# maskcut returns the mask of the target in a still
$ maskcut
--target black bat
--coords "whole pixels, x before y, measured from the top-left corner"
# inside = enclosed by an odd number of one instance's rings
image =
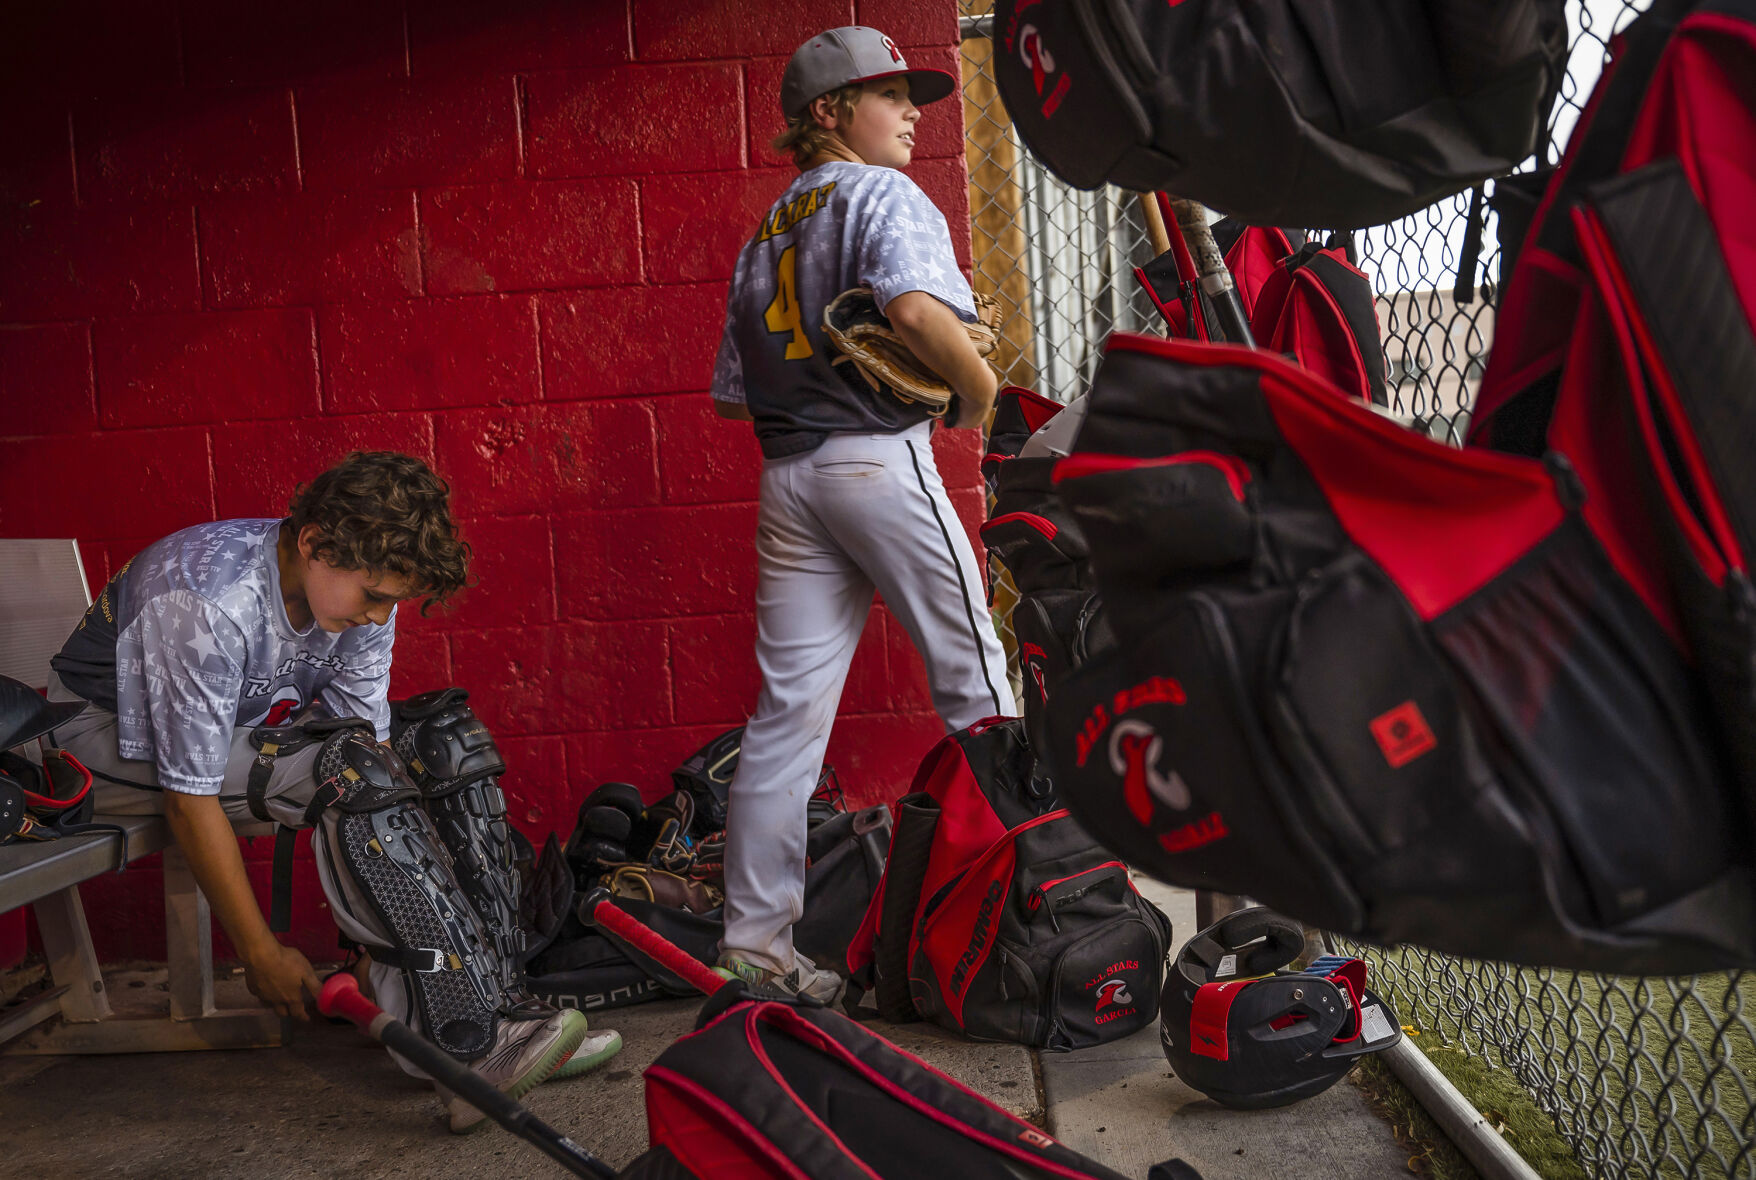
[[[325,983],[318,1001],[319,1010],[327,1016],[343,1015],[373,1038],[408,1059],[441,1084],[458,1094],[502,1127],[541,1150],[576,1175],[609,1180],[617,1175],[615,1170],[494,1087],[490,1082],[372,1003],[360,991],[356,980],[348,972],[338,972]]]

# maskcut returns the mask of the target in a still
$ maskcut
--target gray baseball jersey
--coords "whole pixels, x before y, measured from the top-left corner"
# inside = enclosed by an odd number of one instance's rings
[[[372,721],[381,740],[389,734],[388,677],[395,634],[395,612],[384,626],[364,625],[331,635],[312,624],[302,631],[292,628],[282,603],[276,548],[279,519],[244,519],[197,525],[152,544],[123,567],[104,589],[51,664],[67,689],[118,716],[118,751],[122,758],[155,762],[162,787],[194,794],[218,794],[235,727],[284,723],[314,703],[333,716],[359,716]]]
[[[872,288],[880,311],[897,295],[917,290],[933,294],[970,323],[977,319],[971,291],[958,268],[946,220],[922,190],[900,171],[871,165],[833,161],[801,173],[775,203],[738,258],[728,298],[726,322],[710,388],[715,399],[748,404],[765,457],[776,458],[810,451],[835,432],[897,432],[928,419],[924,408],[871,390],[857,375],[843,376],[851,366],[831,366],[836,350],[821,326],[824,309],[842,291],[862,284]]]

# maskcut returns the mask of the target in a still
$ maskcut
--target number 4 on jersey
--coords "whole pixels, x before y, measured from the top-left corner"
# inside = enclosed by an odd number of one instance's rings
[[[785,359],[789,361],[810,358],[814,354],[803,325],[801,310],[796,296],[795,255],[796,245],[785,247],[779,258],[777,268],[777,294],[765,311],[765,324],[771,334],[792,333],[786,348]]]

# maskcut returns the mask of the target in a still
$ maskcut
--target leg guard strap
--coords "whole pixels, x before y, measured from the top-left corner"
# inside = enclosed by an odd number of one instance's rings
[[[326,740],[336,733],[352,729],[360,730],[369,737],[373,732],[371,723],[362,718],[312,718],[303,723],[273,727],[261,727],[251,732],[250,741],[258,751],[249,771],[246,787],[246,800],[253,817],[264,823],[275,822],[267,806],[267,794],[275,758]],[[291,923],[291,890],[297,828],[282,824],[277,826],[271,876],[270,930],[277,933],[289,931]],[[305,811],[303,827],[313,826],[324,805],[314,800]]]

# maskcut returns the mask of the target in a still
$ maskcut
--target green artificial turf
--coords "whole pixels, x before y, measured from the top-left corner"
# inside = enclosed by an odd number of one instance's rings
[[[1388,998],[1415,1042],[1542,1176],[1633,1175],[1663,1177],[1749,1175],[1756,1169],[1756,1087],[1756,976],[1718,974],[1671,980],[1612,977],[1454,960],[1419,949],[1364,949],[1374,972],[1373,987]],[[1509,1063],[1525,1061],[1522,1081]]]

